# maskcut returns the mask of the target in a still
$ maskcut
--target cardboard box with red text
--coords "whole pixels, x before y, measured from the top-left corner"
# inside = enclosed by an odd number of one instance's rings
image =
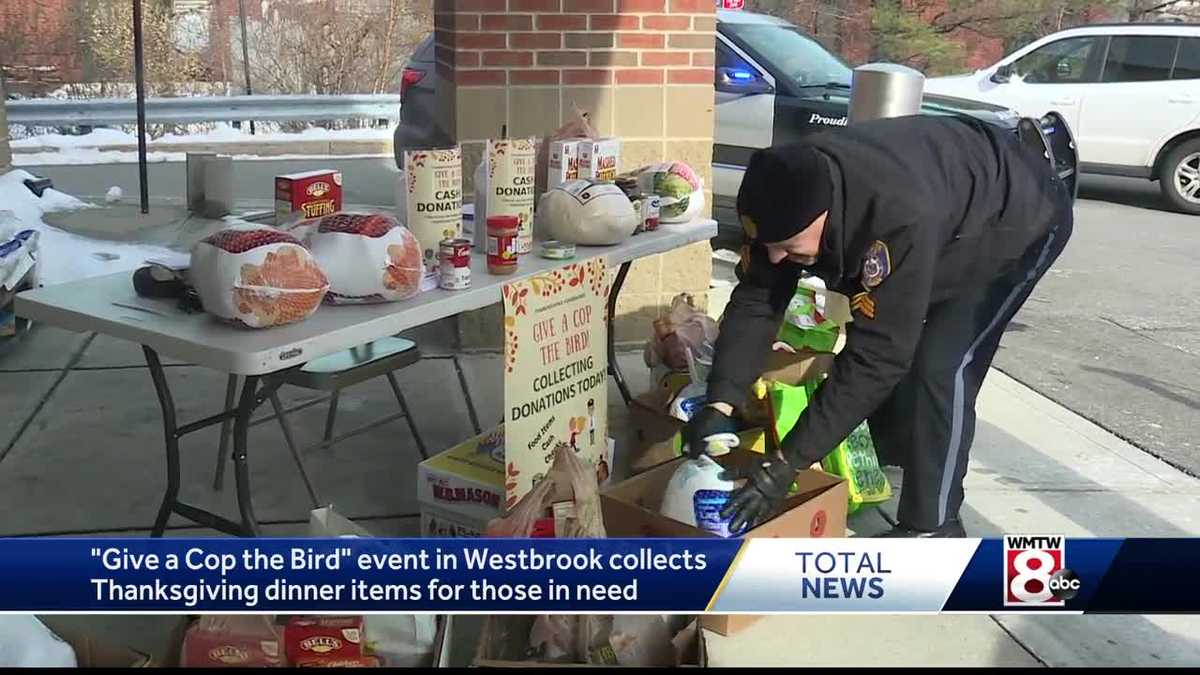
[[[420,463],[417,478],[417,496],[422,516],[422,536],[447,536],[434,533],[440,528],[448,528],[463,537],[468,531],[482,532],[488,521],[501,515],[505,489],[504,431],[502,426],[470,439]]]
[[[660,513],[664,494],[670,480],[683,458],[656,467],[603,491],[601,497],[604,521],[610,537],[703,538],[717,536],[702,529],[668,518]],[[820,471],[806,470],[798,473],[796,479],[797,491],[785,501],[772,517],[745,533],[745,537],[797,538],[836,538],[845,536],[848,500],[848,489],[845,480]],[[760,618],[752,615],[705,615],[700,622],[703,627],[728,636]],[[746,466],[760,459],[757,453],[739,448],[715,459],[724,466]]]

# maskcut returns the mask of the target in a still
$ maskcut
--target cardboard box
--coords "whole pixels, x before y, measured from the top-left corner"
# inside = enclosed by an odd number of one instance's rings
[[[717,536],[704,530],[668,518],[660,514],[664,492],[681,459],[676,459],[625,481],[601,493],[601,502],[606,529],[611,537],[703,538]],[[845,536],[848,501],[848,489],[845,480],[820,471],[810,469],[797,473],[797,492],[788,498],[773,517],[746,532],[745,537],[802,538],[836,538]],[[704,615],[701,620],[701,627],[725,635],[732,634],[761,618],[753,615]],[[728,454],[714,459],[725,466],[747,466],[759,460],[759,454],[738,447]]]
[[[824,377],[830,370],[836,355],[832,353],[805,351],[791,353],[784,351],[772,351],[767,360],[762,379],[792,385],[797,385]]]
[[[293,617],[287,624],[283,632],[284,650],[289,664],[304,665],[313,661],[330,660],[343,661],[357,659],[363,656],[363,620],[361,616],[315,616],[311,617]]]
[[[529,645],[529,635],[536,617],[531,615],[488,615],[484,620],[473,664],[476,667],[505,668],[578,667],[611,667],[594,664],[546,662],[522,660]],[[693,623],[674,637],[676,642],[682,641],[684,645],[680,667],[706,667],[707,655],[702,631],[697,623]]]
[[[430,538],[480,538],[487,524],[486,520],[470,518],[444,511],[440,509],[422,504],[420,511],[420,527],[421,537]]]
[[[505,489],[504,434],[502,425],[492,430],[466,441],[420,463],[417,478],[417,496],[422,516],[422,531],[424,536],[428,522],[439,520],[462,530],[474,530],[481,532],[488,521],[500,515],[503,509]]]
[[[546,189],[551,190],[567,182],[580,178],[580,147],[582,139],[552,140],[548,152],[548,168]]]
[[[620,140],[616,138],[585,139],[579,146],[579,178],[586,179],[596,182],[613,183],[616,179],[620,150]]]
[[[318,170],[307,172],[276,176],[275,181],[275,207],[277,224],[282,224],[288,221],[293,213],[300,212],[301,216],[306,219],[329,215],[341,210],[343,202],[342,172],[330,170]]]
[[[193,622],[185,630],[180,651],[180,666],[191,668],[260,667],[280,667],[285,664],[281,642],[281,629],[274,624],[270,616],[214,616],[203,622]]]

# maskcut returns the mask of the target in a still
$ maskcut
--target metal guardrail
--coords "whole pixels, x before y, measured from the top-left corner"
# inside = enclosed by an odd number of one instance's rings
[[[148,123],[173,124],[225,121],[325,121],[357,118],[397,122],[399,117],[400,97],[396,95],[250,95],[219,97],[150,98],[146,100],[146,118]],[[6,101],[8,123],[35,126],[86,126],[128,124],[136,123],[136,104],[134,98],[69,100],[47,99]]]

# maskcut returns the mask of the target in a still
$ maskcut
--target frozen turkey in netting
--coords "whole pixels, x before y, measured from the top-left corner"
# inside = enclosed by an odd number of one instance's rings
[[[329,290],[325,301],[335,304],[353,304],[397,301],[412,297],[419,292],[424,269],[422,249],[415,236],[390,215],[378,213],[357,213],[341,212],[303,223],[295,231],[302,231],[306,244],[329,281]]]
[[[639,217],[628,197],[616,185],[595,183],[585,180],[574,180],[545,193],[539,202],[536,214],[536,230],[547,233],[549,239],[580,245],[613,245],[622,242],[633,234],[639,221]]]
[[[192,249],[190,277],[200,297],[206,312],[215,317],[254,328],[262,328],[302,321],[317,310],[329,287],[328,280],[311,254],[289,233],[263,226],[242,226],[223,230],[197,243]]]

